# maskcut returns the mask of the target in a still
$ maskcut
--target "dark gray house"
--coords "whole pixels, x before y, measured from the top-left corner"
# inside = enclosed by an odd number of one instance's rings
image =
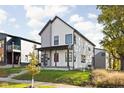
[[[20,37],[4,33],[0,33],[0,65],[12,64],[12,58],[14,63],[15,64],[23,63],[27,63],[29,62],[29,58],[27,57],[29,57],[29,53],[33,51],[33,47],[35,44],[37,48],[39,45],[40,47],[41,43],[35,41]]]

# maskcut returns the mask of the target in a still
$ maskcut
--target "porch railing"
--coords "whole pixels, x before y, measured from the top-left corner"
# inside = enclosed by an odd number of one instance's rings
[[[21,46],[17,45],[14,45],[13,50],[21,50]],[[8,45],[7,48],[8,51],[12,51],[12,45]]]

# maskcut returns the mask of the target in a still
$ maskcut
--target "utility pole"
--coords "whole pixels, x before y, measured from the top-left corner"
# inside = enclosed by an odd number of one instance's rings
[[[14,48],[14,42],[12,42],[12,66],[14,69],[14,50],[13,52]]]

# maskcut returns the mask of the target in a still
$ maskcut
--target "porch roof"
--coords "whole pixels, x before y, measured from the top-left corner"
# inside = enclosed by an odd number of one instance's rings
[[[45,47],[37,48],[35,49],[41,51],[46,50],[59,50],[68,49],[68,45],[58,45],[60,46],[55,46]]]

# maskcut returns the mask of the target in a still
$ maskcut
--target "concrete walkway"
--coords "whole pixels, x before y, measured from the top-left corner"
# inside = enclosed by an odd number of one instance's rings
[[[41,82],[35,81],[35,84],[33,85],[38,86],[52,86],[56,88],[80,88],[82,87],[70,85],[64,84],[53,83],[47,82]],[[30,83],[31,85],[31,81],[29,80],[19,80],[6,78],[0,78],[0,81],[8,82],[17,83]]]
[[[27,71],[23,71],[19,73],[11,74],[10,76],[6,77],[0,77],[0,81],[6,82],[19,83],[30,83],[31,85],[31,80],[21,80],[11,79],[14,77],[22,74],[27,73]],[[47,82],[43,82],[35,81],[35,86],[52,86],[56,88],[82,88],[78,86],[76,86],[64,84],[53,83]]]

